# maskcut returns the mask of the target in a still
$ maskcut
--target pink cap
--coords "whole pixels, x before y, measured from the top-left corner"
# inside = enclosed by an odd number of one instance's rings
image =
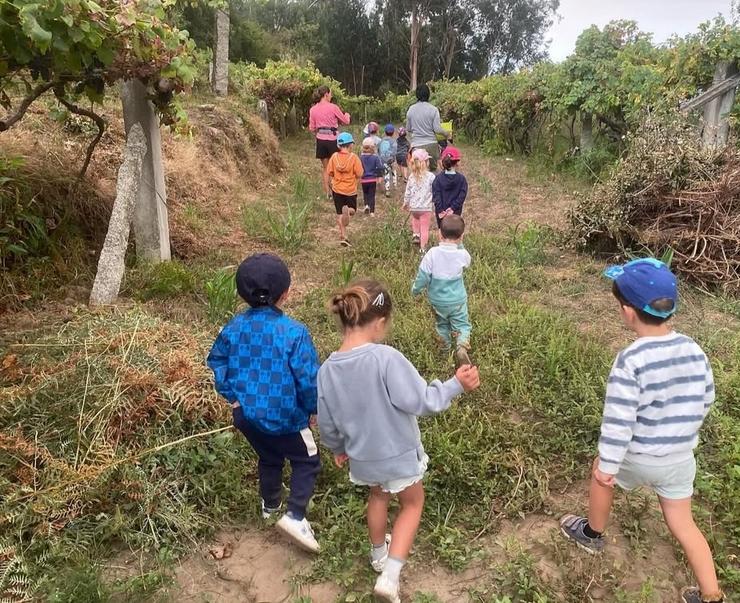
[[[426,150],[422,148],[413,149],[412,156],[413,159],[421,161],[425,161],[429,160],[430,156]]]
[[[444,158],[449,156],[453,161],[457,161],[461,160],[461,154],[459,150],[454,146],[448,145],[441,153],[440,159],[444,159]]]

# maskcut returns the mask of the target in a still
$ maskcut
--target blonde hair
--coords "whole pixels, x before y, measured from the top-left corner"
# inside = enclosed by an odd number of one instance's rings
[[[375,153],[375,145],[373,144],[363,144],[362,147],[362,153],[373,154]]]
[[[428,160],[421,160],[412,158],[409,166],[410,170],[410,176],[416,180],[421,181],[424,175],[424,173],[429,171]]]
[[[379,318],[388,318],[392,310],[392,302],[389,294],[385,287],[375,280],[363,280],[355,283],[333,295],[329,303],[329,308],[332,313],[337,315],[344,329],[364,326]]]

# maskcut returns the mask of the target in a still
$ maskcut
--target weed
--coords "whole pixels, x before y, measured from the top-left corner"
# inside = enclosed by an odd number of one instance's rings
[[[309,200],[298,207],[288,202],[284,214],[279,217],[272,213],[267,213],[266,219],[270,230],[270,241],[289,253],[295,253],[305,246],[308,236],[308,217],[313,205]]]
[[[346,287],[351,281],[353,273],[355,266],[355,261],[351,260],[347,261],[343,256],[342,258],[339,271],[340,286]]]
[[[511,242],[515,251],[514,260],[519,267],[524,267],[529,265],[542,263],[546,257],[544,250],[544,245],[547,239],[546,231],[542,228],[532,223],[527,223],[523,225],[521,223],[514,227],[508,227],[508,230]]]
[[[237,306],[238,300],[235,277],[234,267],[228,267],[217,273],[209,280],[205,284],[205,291],[207,302],[207,317],[211,322],[219,324],[224,322],[232,317]]]
[[[154,264],[145,263],[128,272],[122,289],[127,293],[142,301],[147,301],[153,299],[166,299],[192,293],[197,289],[198,279],[196,274],[189,266],[178,260]]]

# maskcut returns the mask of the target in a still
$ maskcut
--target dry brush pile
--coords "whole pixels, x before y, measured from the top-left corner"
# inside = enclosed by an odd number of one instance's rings
[[[579,247],[600,251],[618,251],[625,254],[649,252],[659,255],[672,250],[675,269],[693,283],[708,289],[720,289],[730,293],[740,293],[740,151],[733,146],[720,153],[702,149],[696,129],[679,117],[661,120],[650,117],[630,140],[627,151],[606,181],[596,186],[569,214],[573,234]]]

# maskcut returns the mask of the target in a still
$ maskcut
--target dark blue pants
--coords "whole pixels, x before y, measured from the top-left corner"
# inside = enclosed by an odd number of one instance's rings
[[[368,207],[370,212],[374,213],[375,211],[376,192],[377,188],[377,182],[373,181],[374,182],[368,182],[362,183],[362,187],[364,203],[366,207]]]
[[[308,427],[300,432],[281,435],[267,434],[259,430],[245,419],[241,407],[233,410],[234,426],[241,431],[257,453],[260,494],[267,508],[277,508],[282,502],[282,476],[283,466],[286,459],[290,462],[292,472],[287,509],[295,519],[303,519],[308,504],[313,492],[316,479],[320,471],[320,457],[311,431]]]

